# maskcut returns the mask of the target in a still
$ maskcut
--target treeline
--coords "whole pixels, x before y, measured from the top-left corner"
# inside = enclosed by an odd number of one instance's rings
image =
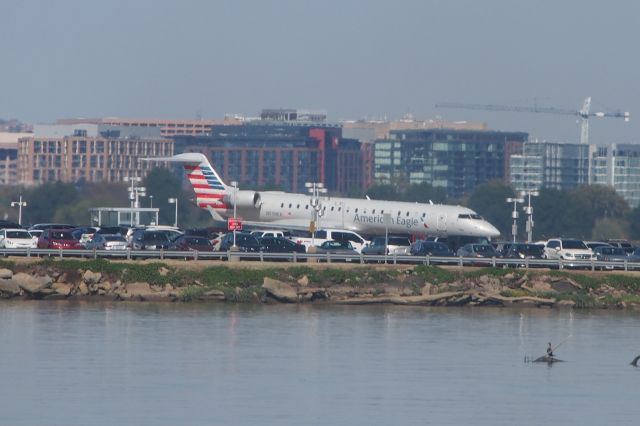
[[[531,197],[534,214],[534,240],[559,236],[587,239],[622,238],[640,240],[640,208],[631,209],[625,200],[612,189],[605,186],[583,186],[567,191],[541,189],[538,197]],[[28,204],[23,210],[23,225],[46,222],[62,222],[83,225],[89,224],[89,207],[129,207],[127,183],[67,183],[55,182],[31,188],[4,188],[0,190],[0,205],[4,206],[4,218],[17,221],[19,208],[10,206],[11,201],[17,201],[20,194]],[[517,196],[510,185],[497,181],[480,186],[472,195],[460,200],[447,200],[445,190],[426,184],[412,184],[376,185],[361,193],[353,193],[349,196],[377,199],[429,203],[444,203],[465,205],[475,210],[498,228],[505,239],[510,239],[513,204],[507,203],[505,198]],[[197,207],[194,202],[195,195],[191,187],[183,188],[179,177],[169,170],[159,168],[151,171],[141,184],[147,188],[147,197],[140,198],[142,207],[150,207],[149,195],[153,195],[153,206],[159,208],[159,224],[174,224],[175,206],[167,202],[168,198],[179,197],[179,227],[209,226],[212,219],[207,212]],[[518,205],[519,216],[518,223],[519,238],[524,240],[526,216],[523,209],[526,203]]]
[[[29,224],[53,222],[58,223],[69,223],[79,225],[90,225],[89,207],[130,207],[128,191],[129,186],[125,183],[71,183],[53,182],[30,188],[15,187],[0,189],[0,205],[4,206],[3,219],[18,221],[18,207],[10,207],[10,202],[17,201],[20,194],[28,205],[22,209],[22,224]],[[175,205],[167,203],[169,198],[178,198],[178,214],[179,226],[207,226],[211,224],[211,217],[209,213],[197,207],[194,202],[195,194],[191,188],[182,188],[180,178],[167,169],[156,168],[139,185],[146,187],[147,196],[139,198],[141,207],[149,207],[152,199],[154,207],[159,208],[159,223],[173,225],[175,216]]]
[[[538,196],[532,198],[534,229],[533,240],[541,240],[558,236],[579,238],[587,240],[599,240],[607,238],[622,238],[640,240],[640,208],[631,209],[626,201],[610,187],[598,185],[585,185],[566,191],[551,189],[541,189]],[[511,234],[513,203],[506,203],[507,198],[521,197],[511,186],[498,180],[481,186],[470,196],[460,200],[446,200],[443,191],[425,184],[417,185],[381,185],[370,188],[367,193],[371,198],[420,202],[443,202],[468,206],[483,216],[500,230],[503,238],[510,239]],[[524,204],[518,204],[518,238],[524,240],[526,236],[525,224],[527,217],[524,211],[527,199]]]

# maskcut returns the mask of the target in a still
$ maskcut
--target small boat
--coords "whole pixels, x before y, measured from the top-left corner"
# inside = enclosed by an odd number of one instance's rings
[[[559,362],[563,362],[565,361],[552,356],[545,355],[535,359],[531,362],[541,363],[543,362],[551,364],[552,363]]]

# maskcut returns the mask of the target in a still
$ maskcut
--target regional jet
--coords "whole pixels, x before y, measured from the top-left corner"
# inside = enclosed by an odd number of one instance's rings
[[[366,235],[393,233],[411,234],[418,236],[443,238],[452,237],[474,237],[482,239],[496,237],[500,234],[498,230],[474,211],[462,206],[348,198],[327,196],[316,191],[315,195],[310,195],[272,191],[241,190],[225,184],[203,153],[184,153],[169,157],[146,158],[145,161],[181,163],[195,192],[197,205],[209,211],[214,221],[225,221],[233,217],[235,206],[237,216],[247,227],[292,229],[329,228],[350,230]]]

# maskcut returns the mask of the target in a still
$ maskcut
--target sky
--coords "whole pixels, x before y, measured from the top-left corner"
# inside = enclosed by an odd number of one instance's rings
[[[435,108],[436,102],[450,102],[555,107],[578,110],[587,96],[592,96],[592,111],[630,111],[632,120],[590,119],[591,143],[640,143],[640,57],[637,46],[640,36],[640,2],[633,0],[606,1],[434,0],[73,0],[1,0],[0,9],[0,118],[14,118],[31,123],[52,122],[59,118],[94,117],[222,118],[226,114],[257,116],[263,108],[301,108],[325,110],[330,120],[399,118],[408,113],[419,119],[485,121],[491,129],[529,132],[531,139],[577,143],[580,131],[575,117],[525,113],[477,111]]]

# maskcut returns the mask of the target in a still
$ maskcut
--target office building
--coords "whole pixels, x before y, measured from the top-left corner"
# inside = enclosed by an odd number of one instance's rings
[[[374,181],[379,184],[414,184],[425,183],[445,189],[448,198],[457,199],[472,192],[480,185],[496,179],[509,181],[509,159],[511,155],[521,153],[523,144],[527,139],[527,133],[477,130],[431,129],[429,130],[391,130],[388,138],[375,141],[374,152]]]
[[[149,157],[173,155],[173,140],[159,137],[159,129],[140,130],[101,124],[35,126],[35,135],[19,138],[17,154],[18,184],[29,186],[55,181],[72,182],[121,182],[125,176],[144,176],[150,169],[150,164],[139,159]]]

